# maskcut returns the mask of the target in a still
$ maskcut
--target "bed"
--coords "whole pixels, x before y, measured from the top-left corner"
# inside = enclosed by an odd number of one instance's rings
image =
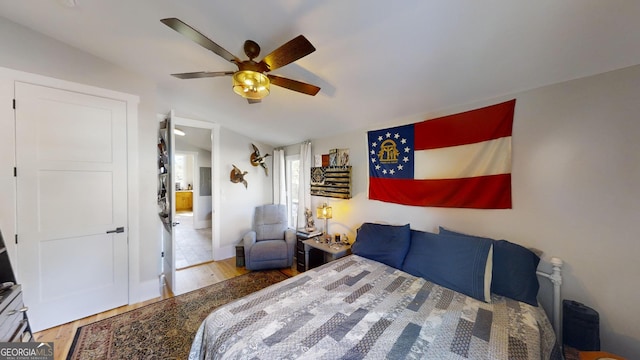
[[[403,227],[365,223],[359,230],[353,249],[354,254],[313,269],[218,308],[203,321],[193,341],[189,359],[505,359],[562,359],[552,325],[542,307],[536,302],[532,304],[495,293],[491,282],[498,283],[500,276],[488,276],[496,273],[495,266],[502,267],[500,256],[504,255],[495,241],[481,241],[476,238],[455,235],[435,234],[410,230],[407,224]],[[448,269],[429,272],[434,263],[448,263]],[[470,276],[477,280],[468,288]],[[454,258],[442,259],[454,252]],[[447,277],[444,281],[438,277],[443,274]],[[457,278],[466,278],[463,284]],[[560,274],[555,272],[550,277]]]

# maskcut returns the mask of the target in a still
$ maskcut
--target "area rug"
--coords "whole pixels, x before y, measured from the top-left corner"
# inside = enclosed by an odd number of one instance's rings
[[[77,331],[66,360],[75,359],[187,359],[192,340],[200,324],[210,312],[220,306],[246,295],[286,279],[288,276],[277,270],[252,272],[214,284],[204,288],[158,302],[80,327]]]

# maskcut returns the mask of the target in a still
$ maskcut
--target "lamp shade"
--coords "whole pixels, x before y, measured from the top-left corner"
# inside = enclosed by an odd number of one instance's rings
[[[239,95],[248,99],[259,100],[270,94],[270,82],[268,77],[262,73],[250,70],[242,70],[233,74],[233,90]]]
[[[316,214],[318,219],[331,219],[332,217],[332,208],[330,207],[325,203],[322,207],[318,207],[317,209],[317,213]]]

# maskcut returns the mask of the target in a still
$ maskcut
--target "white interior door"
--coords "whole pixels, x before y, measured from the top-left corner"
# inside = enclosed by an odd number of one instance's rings
[[[30,84],[15,82],[16,112],[17,218],[19,273],[23,286],[25,303],[28,307],[32,330],[37,331],[127,304],[128,300],[127,157],[126,102]]]

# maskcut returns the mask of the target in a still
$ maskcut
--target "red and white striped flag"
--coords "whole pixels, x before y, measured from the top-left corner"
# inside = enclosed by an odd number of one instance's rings
[[[402,126],[368,132],[369,164],[369,199],[415,206],[497,209],[507,209],[512,207],[511,194],[511,148],[512,126],[516,99],[503,103],[462,113]]]

